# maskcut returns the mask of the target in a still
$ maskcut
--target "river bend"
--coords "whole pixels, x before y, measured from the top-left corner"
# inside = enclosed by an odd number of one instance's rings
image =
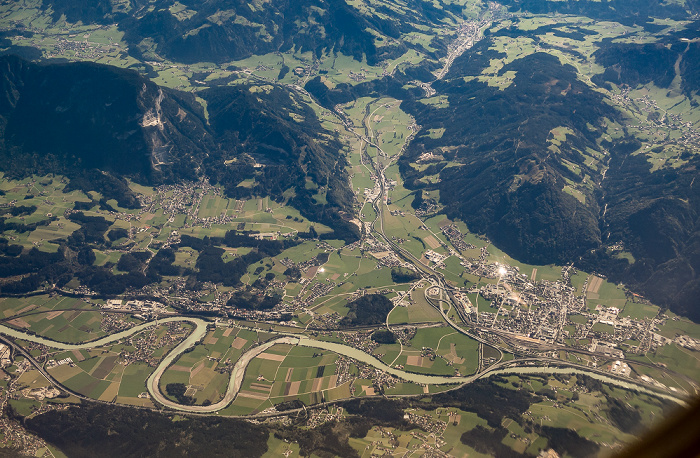
[[[419,384],[463,384],[472,382],[477,379],[499,374],[525,374],[530,373],[565,374],[583,374],[626,389],[631,389],[677,402],[682,402],[677,398],[667,394],[656,392],[635,383],[623,381],[594,372],[572,367],[500,367],[514,362],[505,362],[484,372],[464,377],[450,377],[411,373],[391,367],[375,357],[361,350],[342,344],[312,339],[304,336],[281,334],[276,338],[254,347],[244,353],[234,366],[225,395],[220,401],[207,406],[189,406],[176,403],[164,396],[159,388],[160,379],[169,366],[183,353],[206,335],[208,322],[199,318],[187,317],[170,317],[159,320],[145,323],[93,341],[76,344],[61,343],[1,325],[0,334],[40,344],[61,350],[76,350],[100,347],[133,335],[155,325],[171,322],[188,322],[195,325],[194,331],[167,354],[147,380],[147,391],[158,403],[175,410],[197,413],[214,413],[228,406],[236,397],[241,387],[248,364],[257,356],[277,343],[293,344],[330,351],[356,360],[407,381]]]

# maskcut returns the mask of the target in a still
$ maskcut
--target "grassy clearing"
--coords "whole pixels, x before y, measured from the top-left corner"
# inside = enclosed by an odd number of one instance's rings
[[[647,319],[654,318],[659,312],[659,307],[651,305],[641,304],[642,303],[626,302],[624,309],[620,313],[621,316],[627,316],[634,319]]]
[[[153,367],[145,362],[133,356],[138,349],[134,346],[119,343],[112,345],[78,352],[72,351],[60,351],[49,355],[50,359],[58,361],[70,358],[74,364],[60,364],[47,371],[62,384],[86,396],[105,401],[137,405],[152,405],[149,399],[139,399],[138,395],[146,391],[145,385],[147,377],[151,374]],[[153,329],[148,333],[140,333],[133,337],[133,341],[140,341],[141,353],[147,348],[151,358],[155,361],[159,360],[161,355],[171,350],[180,340],[172,340],[167,326],[163,325]],[[181,326],[183,338],[187,331]],[[154,339],[146,343],[143,339]]]
[[[674,368],[674,370],[691,378],[696,378],[698,373],[700,373],[700,354],[699,352],[684,348],[676,344],[669,344],[658,348],[655,352],[649,353],[645,356],[634,357],[633,359],[665,365]]]
[[[660,327],[660,331],[659,333],[665,337],[673,339],[679,335],[688,335],[693,338],[700,339],[700,326],[687,319],[678,316],[667,311],[666,315],[672,317],[666,321],[664,325]]]
[[[443,320],[442,316],[439,311],[430,305],[425,298],[425,288],[415,288],[410,295],[410,302],[407,308],[409,322],[417,323],[422,322],[442,322]]]
[[[192,351],[185,353],[165,371],[161,380],[161,391],[166,393],[165,387],[170,383],[183,383],[191,388],[190,395],[195,398],[195,404],[200,405],[207,401],[214,403],[219,401],[225,393],[230,376],[228,370],[240,357],[258,338],[257,334],[242,330],[236,327],[218,327],[206,335],[201,344],[196,346]]]

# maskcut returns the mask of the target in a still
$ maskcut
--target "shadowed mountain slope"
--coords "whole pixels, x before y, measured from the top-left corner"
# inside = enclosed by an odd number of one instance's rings
[[[0,58],[0,77],[3,83],[0,98],[0,133],[2,140],[0,154],[4,158],[2,168],[12,174],[56,172],[70,174],[79,169],[96,169],[132,177],[145,182],[159,182],[174,177],[194,179],[194,158],[203,156],[215,146],[210,140],[198,141],[207,133],[200,112],[191,103],[194,98],[160,88],[132,71],[90,63],[63,64],[39,66],[11,56]]]
[[[210,89],[201,94],[209,104],[209,121],[193,95],[159,87],[134,71],[88,63],[36,65],[11,56],[0,58],[0,147],[1,169],[10,176],[55,173],[65,174],[74,180],[69,189],[97,190],[130,206],[138,205],[121,179],[125,177],[150,185],[179,180],[196,180],[205,177],[224,186],[231,197],[269,196],[282,201],[286,190],[293,190],[291,203],[309,218],[315,218],[339,230],[338,236],[353,239],[358,235],[338,212],[352,210],[352,197],[339,144],[334,133],[324,129],[309,106],[298,101],[298,95],[286,88],[250,85]],[[307,180],[326,190],[326,204],[318,205],[307,185]],[[243,180],[255,179],[256,187],[239,186]]]
[[[117,23],[130,47],[130,51],[135,57],[153,51],[174,61],[189,63],[206,61],[219,63],[246,58],[252,55],[286,51],[292,49],[301,52],[311,51],[316,55],[326,52],[342,53],[373,65],[388,57],[400,55],[407,49],[407,45],[396,40],[403,33],[417,30],[413,24],[424,24],[439,21],[449,16],[450,11],[461,12],[461,6],[440,2],[437,8],[432,2],[413,0],[404,3],[386,2],[379,4],[364,2],[352,6],[343,0],[264,1],[253,4],[239,0],[197,1],[185,1],[158,0],[154,2],[135,1],[115,8],[108,0],[92,2],[80,1],[52,0],[44,4],[45,8],[51,7],[56,22],[63,16],[70,22]]]

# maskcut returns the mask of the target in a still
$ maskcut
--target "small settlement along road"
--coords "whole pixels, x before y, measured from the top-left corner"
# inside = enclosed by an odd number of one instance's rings
[[[514,349],[510,350],[521,359],[503,362],[503,350],[488,340],[468,330],[451,320],[440,304],[441,301],[447,303],[456,310],[465,324],[459,304],[454,295],[454,288],[446,283],[441,273],[424,264],[411,253],[392,241],[384,232],[384,197],[387,193],[385,172],[391,163],[391,159],[387,164],[382,164],[381,157],[387,154],[379,154],[374,165],[375,175],[379,190],[371,201],[376,217],[369,225],[370,232],[384,242],[401,258],[412,264],[424,279],[428,280],[446,294],[447,299],[435,300],[426,294],[426,300],[441,313],[444,320],[456,331],[496,350],[501,354],[498,362],[470,377],[450,377],[453,383],[465,384],[489,375],[505,366],[524,363],[529,367],[517,369],[527,372],[551,372],[582,373],[626,388],[639,389],[650,392],[646,385],[624,379],[613,374],[585,366],[553,358],[539,357],[531,357]],[[417,375],[395,370],[381,363],[384,367],[356,358],[401,378],[418,383],[431,383],[438,384],[451,382],[441,382],[436,379],[432,382],[418,381],[411,376]],[[678,402],[681,397],[660,393],[653,388],[652,391],[657,395]],[[368,144],[374,146],[379,152],[384,153],[379,146],[364,140]],[[499,337],[507,339],[514,337],[498,332]],[[556,346],[557,350],[571,351],[572,349]],[[351,356],[337,349],[326,349]],[[565,366],[567,368],[552,368],[551,365]],[[518,343],[525,347],[528,343],[519,340]],[[513,373],[513,368],[504,370]],[[367,145],[363,145],[362,155]],[[403,374],[411,374],[408,378]]]

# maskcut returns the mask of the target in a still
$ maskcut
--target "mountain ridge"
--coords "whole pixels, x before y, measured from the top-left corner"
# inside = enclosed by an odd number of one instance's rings
[[[396,19],[396,8],[401,8],[403,14],[420,23],[443,20],[449,17],[449,12],[461,13],[459,6],[439,1],[444,8],[436,8],[431,2],[412,0],[396,5],[390,3],[373,7],[373,14],[366,14],[342,0],[318,0],[262,2],[257,6],[238,0],[211,1],[205,2],[159,0],[155,2],[137,2],[116,10],[109,1],[77,2],[53,0],[41,6],[48,11],[49,7],[54,21],[66,20],[70,22],[87,21],[102,24],[117,23],[133,56],[142,57],[155,53],[178,62],[187,63],[206,61],[220,63],[247,58],[252,55],[287,51],[294,48],[297,52],[311,51],[316,57],[325,52],[343,53],[373,66],[388,57],[401,55],[409,47],[418,47],[427,54],[432,52],[419,45],[403,43],[397,40],[401,34],[417,30],[410,22]]]

